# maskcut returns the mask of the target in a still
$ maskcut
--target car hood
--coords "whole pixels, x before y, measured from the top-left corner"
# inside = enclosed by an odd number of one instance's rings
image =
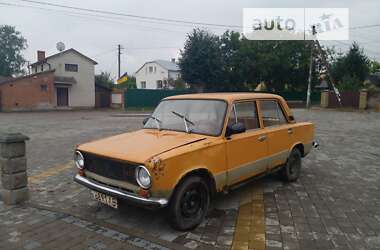
[[[209,136],[196,134],[188,134],[183,132],[167,131],[161,131],[149,129],[145,129],[134,132],[122,134],[110,137],[79,145],[78,150],[85,152],[120,160],[123,160],[138,163],[143,163],[152,157],[182,146],[206,139]]]

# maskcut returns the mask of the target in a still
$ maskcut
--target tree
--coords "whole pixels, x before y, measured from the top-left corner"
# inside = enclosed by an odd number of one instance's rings
[[[241,60],[239,52],[241,48],[242,44],[241,40],[240,33],[232,31],[226,31],[220,38],[220,51],[222,58],[222,73],[221,84],[220,88],[227,91],[236,90],[246,90],[247,88],[246,84],[247,80],[242,76],[241,71]]]
[[[181,56],[179,59],[179,64],[181,71],[182,79],[193,87],[201,91],[204,89],[212,89],[218,86],[217,84],[221,81],[223,68],[220,50],[220,44],[219,37],[204,30],[194,29],[188,36],[183,50],[181,50]]]
[[[15,30],[15,27],[6,25],[0,25],[0,75],[7,76],[11,76],[14,74],[21,73],[23,72],[22,68],[26,61],[22,55],[22,51],[27,48],[27,43],[26,39],[22,36],[20,32]]]
[[[369,73],[371,74],[380,73],[380,62],[379,62],[375,60],[371,60],[369,64],[369,71],[370,71]]]
[[[108,72],[102,72],[99,74],[95,75],[95,84],[105,86],[105,87],[112,88],[114,84],[114,80],[112,78],[110,73]]]
[[[332,65],[332,75],[334,79],[339,83],[337,85],[342,84],[343,80],[350,79],[350,82],[358,81],[362,84],[370,72],[370,62],[368,58],[364,53],[362,49],[358,45],[358,44],[354,42],[347,53],[343,55],[336,59],[336,60]],[[346,84],[344,84],[347,88]]]

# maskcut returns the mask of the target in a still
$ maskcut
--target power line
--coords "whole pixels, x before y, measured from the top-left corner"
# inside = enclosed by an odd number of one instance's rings
[[[197,25],[208,26],[216,28],[222,28],[241,29],[244,27],[240,25],[219,24],[211,23],[199,22],[165,18],[153,17],[121,13],[112,11],[106,11],[94,9],[84,8],[66,5],[56,4],[48,2],[44,2],[31,0],[18,0],[20,1],[29,3],[42,5],[55,7],[68,9],[80,11],[90,12],[99,14],[103,14],[129,18],[138,19],[141,21],[146,22],[157,24],[166,24],[170,23],[171,25],[176,24],[181,24],[181,26],[192,26]],[[369,25],[365,25],[350,27],[349,30],[357,30],[369,28],[380,27],[380,24],[373,24]],[[110,18],[109,16],[100,16],[96,15],[95,17]],[[3,5],[18,6],[14,4],[7,3]],[[29,7],[33,8],[33,6],[21,6],[24,7]],[[73,12],[76,14],[80,14],[82,13]],[[45,9],[48,10],[53,10],[51,9]]]
[[[148,50],[163,49],[179,49],[180,45],[179,47],[153,47],[141,48],[143,47],[137,48],[126,48],[126,50]]]
[[[351,27],[348,29],[352,30],[361,29],[369,28],[380,27],[380,24],[374,24],[370,25],[366,25],[358,26]]]
[[[372,57],[380,58],[380,52],[366,48],[367,47],[363,47],[364,50],[367,51],[368,55],[366,56],[374,56]],[[327,41],[329,42],[342,45],[350,47],[352,44],[347,43],[340,41]]]
[[[18,4],[8,3],[4,2],[0,2],[0,5],[12,7],[24,8],[28,8],[51,12],[51,11],[64,14],[64,15],[82,18],[87,19],[91,19],[110,22],[111,23],[116,23],[122,25],[127,24],[131,24],[128,22],[135,22],[138,20],[134,20],[128,19],[128,20],[117,18],[111,16],[97,15],[86,13],[82,13],[63,10],[54,9],[34,6]],[[134,26],[138,26],[152,30],[160,30],[168,32],[181,33],[181,34],[185,33],[183,31],[175,30],[164,29],[159,27],[155,27],[142,25],[139,23],[135,24],[134,25]],[[145,21],[144,22],[156,24],[160,24],[161,23]],[[136,30],[140,32],[140,29]],[[127,21],[128,23],[125,22]]]
[[[82,11],[98,13],[103,14],[113,15],[140,19],[158,21],[164,22],[185,24],[196,25],[209,26],[229,28],[242,28],[242,26],[240,25],[221,24],[201,22],[190,21],[184,20],[172,19],[156,17],[143,16],[139,15],[121,13],[112,11],[107,11],[94,9],[84,8],[66,5],[56,4],[48,2],[44,2],[31,0],[18,0],[21,1],[31,3],[56,7]],[[364,25],[351,27],[349,29],[351,30],[369,28],[380,27],[380,24],[372,24],[368,25]]]
[[[240,28],[243,26],[237,25],[233,25],[221,24],[201,22],[188,21],[184,20],[173,19],[154,17],[143,16],[139,15],[128,14],[111,11],[108,11],[93,9],[77,7],[66,5],[57,4],[46,2],[37,1],[29,0],[19,0],[19,1],[37,4],[62,8],[82,11],[103,14],[118,16],[144,20],[157,21],[169,23],[175,23],[191,25],[197,25],[214,27],[233,28]]]
[[[114,49],[110,50],[104,51],[98,54],[91,56],[92,57],[97,57],[103,55],[108,54],[112,52],[116,52],[116,49]]]

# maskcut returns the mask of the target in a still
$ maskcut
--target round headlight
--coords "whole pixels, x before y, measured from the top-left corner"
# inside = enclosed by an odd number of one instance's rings
[[[82,170],[84,167],[84,158],[81,152],[80,151],[76,151],[74,155],[74,160],[76,165],[78,169]]]
[[[143,166],[138,166],[136,169],[136,178],[137,182],[142,188],[146,189],[150,188],[151,184],[151,177],[149,171]]]

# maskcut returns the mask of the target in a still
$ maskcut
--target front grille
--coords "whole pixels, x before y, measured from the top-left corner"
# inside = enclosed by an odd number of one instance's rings
[[[98,175],[115,180],[126,181],[133,184],[137,185],[135,177],[135,170],[138,164],[133,164],[126,162],[114,160],[99,156],[87,153],[83,153],[85,160],[85,169]]]

